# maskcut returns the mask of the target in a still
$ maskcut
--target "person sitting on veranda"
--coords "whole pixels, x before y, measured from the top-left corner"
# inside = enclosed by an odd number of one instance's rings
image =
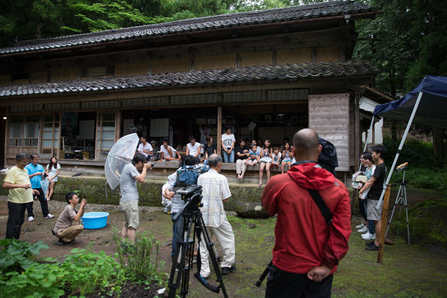
[[[81,218],[84,214],[87,201],[85,198],[82,199],[79,210],[75,209],[79,201],[79,198],[77,194],[73,192],[69,192],[71,193],[66,194],[65,198],[68,204],[64,209],[57,220],[55,227],[52,229],[52,233],[58,238],[57,244],[61,246],[67,245],[73,243],[75,238],[83,231],[83,227],[82,223]]]
[[[168,145],[168,139],[163,139],[163,141],[162,145],[160,149],[161,151],[161,155],[160,159],[162,160],[169,161],[176,160],[180,161],[180,159],[181,159],[179,154],[178,153],[176,157],[176,151],[172,146]]]

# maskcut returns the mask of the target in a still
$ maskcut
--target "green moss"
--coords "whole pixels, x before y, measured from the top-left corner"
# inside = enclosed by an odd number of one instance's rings
[[[118,189],[112,191],[106,184],[105,178],[99,177],[60,177],[55,189],[53,197],[54,200],[64,201],[64,195],[75,190],[79,190],[81,195],[87,197],[89,203],[108,204],[113,204],[118,205],[120,197]],[[259,202],[263,188],[252,186],[234,186],[230,185],[232,196],[225,206],[226,210],[232,211],[236,211],[236,204],[238,201],[245,202]],[[158,181],[147,181],[144,183],[138,183],[138,187],[140,198],[140,205],[145,206],[161,206],[161,189],[164,182]],[[0,188],[0,195],[7,195],[8,191],[4,188]],[[3,180],[6,174],[1,174],[0,179]]]

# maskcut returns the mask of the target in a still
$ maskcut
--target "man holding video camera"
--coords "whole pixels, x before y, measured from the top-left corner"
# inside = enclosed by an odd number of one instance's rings
[[[137,182],[144,182],[148,170],[152,169],[151,163],[146,163],[146,156],[141,153],[136,153],[131,163],[125,165],[120,177],[120,190],[121,194],[120,205],[120,209],[124,212],[125,222],[122,232],[122,236],[123,240],[127,239],[132,244],[134,244],[136,231],[139,226],[139,219],[138,202],[139,196],[137,186]]]
[[[215,235],[223,250],[223,259],[221,263],[222,275],[226,275],[235,271],[236,267],[233,265],[235,261],[235,240],[233,231],[231,226],[227,219],[223,204],[228,201],[231,194],[227,179],[224,175],[219,174],[222,167],[222,157],[216,154],[212,154],[208,159],[209,171],[199,176],[197,184],[202,186],[202,202],[203,206],[200,209],[202,213],[204,223],[210,235]],[[210,274],[209,262],[208,258],[209,252],[202,241],[200,246],[201,266],[200,275],[204,278],[208,278]]]
[[[293,150],[296,161],[287,173],[274,176],[267,184],[262,195],[262,205],[271,217],[278,213],[275,231],[275,245],[273,249],[273,259],[268,278],[265,297],[331,297],[332,274],[336,271],[338,262],[343,258],[348,249],[348,242],[351,231],[350,220],[351,216],[349,192],[342,182],[336,178],[329,172],[317,164],[318,157],[322,149],[318,139],[318,135],[313,129],[302,129],[296,133],[293,139]],[[313,190],[317,191],[332,216],[332,220],[327,220],[323,215],[323,209],[316,205],[317,199]]]

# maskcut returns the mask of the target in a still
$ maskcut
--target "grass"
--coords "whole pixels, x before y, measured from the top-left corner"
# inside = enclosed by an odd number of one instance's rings
[[[387,245],[385,249],[383,264],[377,264],[377,252],[369,252],[365,250],[364,241],[360,239],[360,234],[354,231],[350,240],[350,248],[345,258],[341,261],[337,272],[335,273],[332,292],[334,297],[444,297],[447,292],[447,256],[434,252],[416,244],[409,247],[403,239],[397,238],[394,245]],[[266,280],[259,289],[254,284],[272,257],[271,253],[274,242],[274,235],[275,219],[244,219],[233,216],[228,216],[236,238],[236,260],[237,272],[223,277],[225,286],[230,297],[264,297]],[[215,297],[215,294],[208,291],[195,281],[191,274],[191,282],[188,297]],[[210,283],[216,284],[215,279],[211,278]]]

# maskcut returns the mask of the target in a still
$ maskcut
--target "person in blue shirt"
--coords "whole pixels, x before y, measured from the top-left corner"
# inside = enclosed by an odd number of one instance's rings
[[[53,218],[55,216],[49,213],[48,204],[44,193],[42,189],[41,182],[45,171],[44,170],[43,166],[39,164],[40,159],[39,155],[35,154],[31,154],[30,163],[24,168],[28,173],[31,183],[31,187],[33,190],[37,190],[39,194],[36,195],[39,200],[41,204],[42,213],[44,218],[49,219]],[[28,221],[34,221],[33,205],[33,201],[27,204]]]

